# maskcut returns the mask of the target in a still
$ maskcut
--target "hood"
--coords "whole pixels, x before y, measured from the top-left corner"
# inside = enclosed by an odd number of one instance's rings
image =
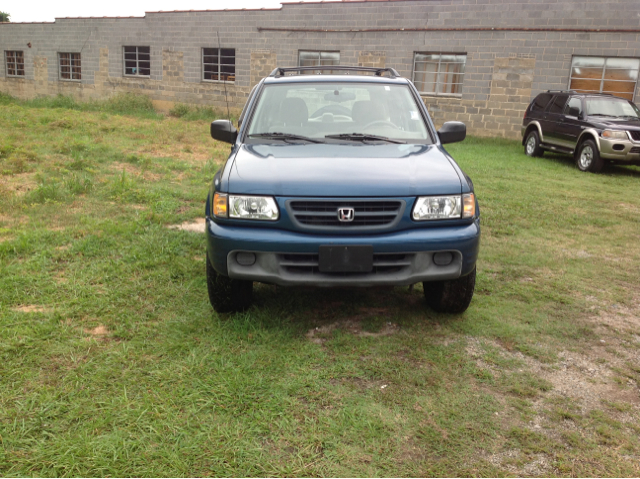
[[[434,145],[388,144],[266,144],[242,145],[235,157],[229,176],[229,193],[301,197],[392,197],[449,194],[461,194],[461,181],[447,154]]]
[[[589,116],[588,121],[594,125],[600,128],[605,129],[611,128],[615,129],[636,130],[640,130],[640,120],[633,120],[610,118],[605,118],[598,116]]]

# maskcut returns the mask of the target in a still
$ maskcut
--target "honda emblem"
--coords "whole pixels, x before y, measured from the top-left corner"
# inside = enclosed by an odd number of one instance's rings
[[[343,207],[338,209],[338,218],[340,222],[349,222],[353,221],[355,216],[355,212],[354,208],[348,207]]]

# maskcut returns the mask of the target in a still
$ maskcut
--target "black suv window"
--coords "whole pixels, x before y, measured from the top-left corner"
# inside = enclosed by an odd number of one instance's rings
[[[582,102],[581,98],[572,97],[569,101],[566,106],[564,110],[564,115],[571,116],[580,117],[582,110]]]
[[[562,112],[568,97],[568,95],[557,95],[554,99],[550,107],[549,108],[549,113],[552,113],[559,114]]]
[[[540,111],[544,110],[548,104],[552,97],[552,94],[546,93],[540,93],[534,100],[531,105],[530,110],[531,112]]]

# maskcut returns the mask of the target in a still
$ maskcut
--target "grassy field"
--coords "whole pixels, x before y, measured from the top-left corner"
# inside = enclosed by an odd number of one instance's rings
[[[216,315],[208,304],[204,271],[204,234],[167,228],[202,218],[208,185],[229,149],[209,139],[207,119],[215,112],[175,109],[180,118],[157,115],[147,102],[130,97],[82,106],[64,98],[23,103],[0,95],[0,476],[460,476],[640,476],[640,289],[640,168],[612,167],[598,175],[580,173],[569,158],[547,154],[539,159],[526,158],[518,141],[469,138],[448,148],[474,181],[481,208],[483,232],[476,294],[469,310],[461,316],[440,316],[425,307],[421,287],[367,290],[294,290],[257,285],[255,305],[244,314]]]

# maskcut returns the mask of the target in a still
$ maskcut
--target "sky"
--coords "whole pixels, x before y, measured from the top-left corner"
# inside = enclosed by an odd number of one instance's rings
[[[280,8],[280,1],[293,1],[291,0],[235,0],[229,1],[213,0],[64,0],[56,2],[51,0],[14,0],[9,2],[5,1],[0,2],[0,10],[10,14],[11,22],[34,22],[53,21],[57,17],[143,16],[146,11],[175,10],[208,10],[246,8]]]

